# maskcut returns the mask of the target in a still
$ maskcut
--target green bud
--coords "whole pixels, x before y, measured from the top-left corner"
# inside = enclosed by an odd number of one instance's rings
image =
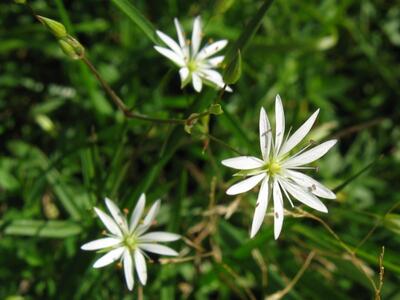
[[[184,129],[189,135],[190,133],[191,135],[193,126],[197,123],[198,119],[198,113],[193,113],[189,116],[188,120],[192,119],[191,120],[190,122],[186,121],[184,127]]]
[[[233,84],[237,82],[241,75],[242,71],[242,66],[241,53],[239,49],[236,54],[231,61],[228,62],[227,66],[223,75],[223,79],[226,84]]]
[[[210,114],[217,115],[223,114],[223,111],[220,104],[212,104],[209,108],[208,110]]]
[[[58,39],[64,38],[67,37],[68,34],[66,29],[64,25],[59,22],[56,21],[45,17],[39,16],[37,16],[38,18],[44,26],[46,26],[49,31]]]
[[[72,59],[76,60],[81,59],[83,58],[85,51],[84,47],[79,43],[79,41],[72,37],[68,35],[68,36],[58,40],[60,46],[63,51],[66,55]]]

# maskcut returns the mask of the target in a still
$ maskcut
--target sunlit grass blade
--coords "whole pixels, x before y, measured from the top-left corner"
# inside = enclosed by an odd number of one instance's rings
[[[4,228],[4,233],[8,235],[13,235],[34,236],[46,238],[63,238],[76,235],[80,233],[82,228],[79,224],[73,222],[67,221],[49,220],[51,221],[41,220],[17,220],[8,225]]]

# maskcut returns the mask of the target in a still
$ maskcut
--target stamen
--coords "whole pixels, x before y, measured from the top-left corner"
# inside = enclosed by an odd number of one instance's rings
[[[282,186],[279,182],[278,180],[279,187],[280,185],[281,191],[282,189],[285,195],[292,207],[293,209],[294,207],[294,205],[288,193],[287,192]]]

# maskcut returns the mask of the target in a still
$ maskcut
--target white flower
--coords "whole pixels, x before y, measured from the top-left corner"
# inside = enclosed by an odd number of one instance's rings
[[[95,268],[100,268],[110,264],[121,259],[123,265],[126,282],[129,290],[133,290],[134,280],[134,268],[141,283],[145,286],[147,279],[147,269],[144,255],[145,251],[158,254],[172,256],[179,255],[176,251],[163,245],[158,244],[158,242],[167,242],[179,240],[180,236],[176,234],[165,232],[156,232],[144,233],[149,229],[159,210],[160,204],[160,199],[153,204],[143,222],[139,222],[145,206],[145,196],[143,193],[139,199],[133,212],[132,212],[129,224],[125,215],[124,216],[114,202],[107,198],[105,200],[106,205],[111,215],[110,216],[99,209],[95,207],[94,210],[108,231],[107,237],[95,240],[85,244],[80,248],[84,250],[100,250],[108,252],[98,259],[93,266]]]
[[[169,48],[154,46],[157,51],[169,59],[180,68],[179,73],[181,80],[181,88],[185,86],[191,81],[194,89],[199,93],[202,89],[203,83],[219,88],[223,88],[225,84],[220,73],[215,70],[224,60],[224,56],[218,56],[210,58],[215,54],[224,48],[228,44],[227,40],[221,40],[210,44],[201,49],[200,48],[202,36],[202,28],[201,19],[198,15],[194,21],[191,41],[187,40],[184,32],[177,18],[174,19],[179,44],[167,35],[160,31],[155,31],[160,38]],[[226,91],[232,91],[229,87],[225,87]]]
[[[295,154],[289,155],[290,151],[300,143],[308,133],[313,125],[320,110],[318,110],[295,132],[284,140],[285,128],[285,120],[283,106],[279,95],[277,95],[275,103],[276,125],[274,140],[269,120],[263,107],[260,112],[259,130],[262,159],[251,156],[240,156],[223,160],[222,164],[228,167],[241,170],[237,175],[249,177],[233,185],[225,192],[229,195],[235,195],[249,191],[261,182],[261,186],[256,204],[250,236],[254,237],[262,225],[269,201],[272,194],[274,209],[274,238],[278,238],[282,228],[284,215],[283,210],[283,200],[282,191],[292,205],[291,197],[319,211],[327,213],[327,208],[318,198],[336,199],[335,193],[312,178],[300,172],[302,170],[315,168],[304,166],[323,156],[336,144],[337,140],[330,140],[310,149],[311,143]]]

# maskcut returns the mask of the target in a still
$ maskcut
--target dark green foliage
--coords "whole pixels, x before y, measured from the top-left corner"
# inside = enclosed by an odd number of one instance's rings
[[[385,246],[382,299],[400,299],[400,141],[400,48],[400,7],[396,1],[325,1],[275,0],[258,23],[254,19],[268,1],[241,0],[193,1],[136,1],[128,0],[96,1],[28,0],[37,14],[59,21],[85,48],[88,57],[129,108],[154,117],[183,119],[207,109],[220,93],[208,87],[197,95],[189,86],[181,91],[177,69],[154,50],[152,26],[175,37],[173,18],[178,17],[189,34],[194,16],[201,15],[205,25],[205,38],[227,38],[233,46],[241,43],[248,23],[261,24],[242,52],[242,74],[232,93],[224,93],[220,102],[224,113],[200,120],[188,135],[182,125],[159,124],[126,118],[113,104],[84,63],[68,59],[59,48],[56,39],[33,16],[28,8],[12,1],[0,5],[0,299],[131,299],[138,295],[127,292],[121,270],[113,266],[95,270],[90,267],[98,254],[80,251],[82,244],[101,235],[102,228],[92,209],[93,205],[104,209],[103,198],[109,196],[121,207],[132,209],[141,193],[146,192],[150,203],[161,197],[162,209],[154,228],[180,233],[192,242],[176,242],[172,246],[191,260],[168,264],[155,255],[149,266],[149,282],[144,288],[144,299],[260,299],[284,289],[300,269],[312,251],[315,255],[298,281],[282,299],[370,299],[375,297],[374,289],[360,267],[379,285],[379,255]],[[302,206],[319,220],[285,204],[292,215],[287,215],[279,241],[274,241],[272,216],[267,214],[263,227],[253,240],[248,238],[257,194],[255,190],[236,198],[224,195],[234,173],[220,164],[221,160],[237,154],[204,134],[204,130],[242,153],[259,156],[258,119],[260,107],[264,105],[272,121],[274,97],[278,92],[282,97],[288,126],[298,127],[317,107],[322,110],[309,138],[318,141],[336,137],[340,141],[329,154],[318,162],[319,172],[313,175],[330,188],[342,187],[335,201],[325,201],[330,213],[321,215]]]

